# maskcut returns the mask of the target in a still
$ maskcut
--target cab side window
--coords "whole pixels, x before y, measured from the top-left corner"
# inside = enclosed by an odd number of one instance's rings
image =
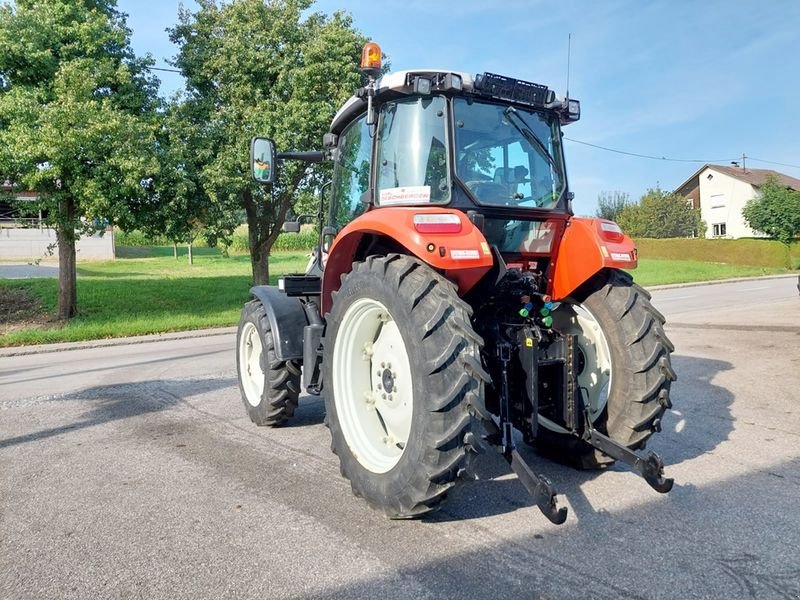
[[[340,229],[365,211],[366,204],[361,201],[362,195],[369,190],[371,154],[373,142],[364,116],[354,122],[341,134],[338,147],[339,153],[334,168],[331,210],[330,218],[332,226]]]
[[[416,97],[385,103],[382,108],[378,136],[378,165],[376,206],[446,203],[450,201],[450,178],[448,166],[446,120],[446,100],[442,96]]]

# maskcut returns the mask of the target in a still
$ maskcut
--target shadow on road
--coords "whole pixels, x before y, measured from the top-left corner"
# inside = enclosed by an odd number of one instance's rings
[[[678,355],[672,355],[672,365],[679,377],[670,390],[674,408],[663,418],[663,431],[654,435],[648,447],[660,454],[666,466],[665,470],[668,477],[670,467],[706,454],[727,440],[733,429],[734,420],[730,409],[734,398],[731,392],[713,382],[718,373],[732,369],[731,363],[718,360]],[[459,487],[452,493],[443,510],[426,517],[431,523],[479,518],[512,512],[521,508],[535,506],[528,493],[499,454],[490,451],[472,462],[472,470],[479,479],[476,483]],[[592,471],[580,471],[564,466],[540,456],[520,442],[520,451],[536,472],[547,476],[554,484],[558,492],[568,497],[574,513],[580,518],[596,513],[591,503],[582,490],[583,484],[610,471],[629,472],[628,466],[616,464],[607,469]],[[287,429],[322,424],[325,416],[324,401],[319,397],[306,395],[301,397],[295,416],[286,424]],[[646,483],[631,472],[629,485],[640,486],[650,492]],[[682,489],[692,487],[677,480],[672,495],[680,494]]]
[[[661,454],[667,464],[677,464],[700,456],[713,450],[728,439],[733,430],[735,419],[730,411],[734,396],[732,392],[712,382],[719,373],[733,369],[733,364],[713,359],[672,355],[672,365],[678,376],[678,381],[673,384],[671,394],[673,407],[664,420],[664,430],[653,438],[652,448]]]
[[[652,436],[648,447],[657,452],[664,460],[666,476],[670,476],[670,467],[706,454],[727,440],[733,429],[734,419],[730,411],[734,396],[731,392],[712,382],[718,373],[733,368],[730,363],[711,359],[673,355],[672,363],[679,379],[672,387],[671,394],[673,408],[664,419],[663,431]],[[477,485],[469,485],[455,491],[443,510],[427,518],[434,521],[472,519],[501,514],[534,505],[527,492],[500,455],[491,454],[477,459],[475,469],[480,480]],[[618,463],[606,469],[590,471],[579,471],[546,459],[520,443],[520,451],[537,474],[543,474],[551,480],[559,493],[568,497],[574,513],[580,518],[596,512],[591,503],[582,490],[583,484],[610,471],[631,472],[626,465]],[[646,483],[630,472],[630,484],[650,491]],[[679,495],[681,488],[692,487],[677,480],[671,495]],[[660,495],[652,490],[654,497]]]
[[[89,403],[91,407],[79,421],[11,438],[0,440],[0,449],[45,439],[94,426],[168,409],[187,397],[229,387],[236,384],[231,378],[206,378],[198,379],[151,381],[136,383],[130,383],[93,387],[49,400],[47,402],[79,401]]]
[[[586,520],[557,527],[546,524],[537,512],[529,512],[532,523],[519,523],[511,530],[503,520],[475,522],[471,531],[433,523],[420,534],[427,543],[439,546],[437,557],[410,559],[408,547],[395,553],[405,561],[392,560],[392,550],[412,535],[402,533],[402,526],[382,532],[378,523],[362,524],[375,532],[371,545],[390,566],[389,573],[373,575],[339,588],[333,584],[323,592],[304,596],[308,599],[402,597],[402,590],[411,595],[457,598],[627,598],[762,598],[791,599],[800,597],[800,565],[794,547],[800,533],[800,523],[786,507],[793,504],[794,491],[770,481],[766,473],[752,473],[747,476],[770,488],[776,502],[766,504],[737,478],[683,490],[666,497],[655,494],[653,500],[625,508],[611,507]],[[778,471],[795,468],[786,463],[773,467]]]

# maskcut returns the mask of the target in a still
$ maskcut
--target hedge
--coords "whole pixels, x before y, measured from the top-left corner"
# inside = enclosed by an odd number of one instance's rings
[[[640,239],[635,240],[640,257],[659,259],[686,260],[749,266],[784,268],[800,268],[800,240],[788,247],[774,240],[746,238],[732,240],[726,239],[688,239],[684,238],[668,239]]]

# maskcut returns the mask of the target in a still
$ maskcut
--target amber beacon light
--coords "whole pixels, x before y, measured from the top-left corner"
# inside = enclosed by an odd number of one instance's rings
[[[374,76],[380,73],[381,65],[381,55],[382,55],[380,46],[374,42],[369,42],[364,45],[362,52],[361,65],[361,69],[368,75]]]

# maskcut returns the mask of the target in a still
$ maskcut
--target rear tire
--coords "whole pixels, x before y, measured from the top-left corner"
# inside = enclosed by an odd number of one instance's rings
[[[281,361],[276,357],[274,339],[265,309],[260,300],[252,300],[245,305],[242,311],[237,334],[237,369],[239,385],[243,403],[252,422],[260,426],[276,426],[284,424],[294,413],[297,406],[300,388],[300,366],[293,360]]]
[[[326,317],[327,327],[324,340],[323,374],[327,424],[332,434],[332,451],[339,456],[342,475],[350,480],[354,493],[391,518],[405,518],[424,514],[440,505],[465,468],[474,416],[483,410],[483,389],[487,376],[480,365],[481,338],[470,327],[471,308],[457,296],[455,286],[415,258],[391,254],[354,264],[352,272],[343,276],[341,288],[334,294],[332,310]]]
[[[632,277],[623,271],[610,270],[600,274],[575,298],[568,299],[553,313],[555,325],[563,333],[576,333],[584,358],[584,372],[578,375],[579,383],[584,390],[584,402],[588,402],[594,427],[619,443],[633,449],[643,448],[651,435],[661,429],[661,419],[666,409],[670,407],[669,389],[676,376],[670,364],[670,355],[674,348],[663,330],[665,319],[650,303],[650,294],[632,281]],[[614,461],[574,436],[541,426],[536,441],[536,447],[550,457],[583,468],[598,468]]]

